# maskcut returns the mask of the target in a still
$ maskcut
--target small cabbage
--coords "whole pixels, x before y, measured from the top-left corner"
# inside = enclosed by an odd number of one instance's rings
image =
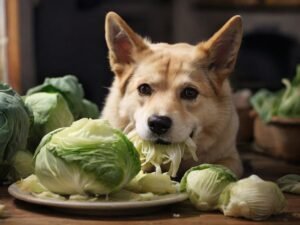
[[[16,153],[21,150],[25,150],[29,131],[31,115],[25,106],[21,98],[12,88],[5,84],[0,83],[0,180],[16,179],[8,175],[12,170],[12,161]]]
[[[27,95],[31,95],[35,93],[41,92],[52,93],[60,93],[64,98],[67,102],[75,120],[85,117],[94,119],[99,117],[100,113],[97,105],[85,99],[84,98],[84,91],[82,87],[77,78],[73,75],[66,75],[62,77],[52,78],[46,78],[43,84],[37,86],[28,90]]]
[[[64,128],[60,128],[47,134],[42,140],[35,154],[35,173],[42,185],[46,187],[49,191],[59,194],[65,194],[69,195],[76,194],[108,194],[119,190],[123,187],[140,171],[141,167],[138,154],[131,142],[120,131],[113,129],[107,121],[99,119],[95,120],[84,118],[73,123],[70,127]]]
[[[28,144],[27,148],[30,149],[35,150],[37,146],[40,142],[43,136],[52,131],[56,129],[61,127],[65,127],[71,125],[74,120],[73,116],[69,109],[67,102],[64,99],[61,94],[57,93],[49,93],[39,92],[41,93],[36,93],[25,97],[24,103],[33,114],[33,123],[31,126],[29,135]]]
[[[140,157],[142,164],[143,170],[148,170],[146,169],[154,165],[156,173],[162,173],[161,165],[169,164],[169,169],[168,174],[172,177],[176,177],[177,172],[179,168],[182,158],[184,159],[193,158],[196,162],[198,159],[196,153],[196,146],[192,139],[188,138],[185,142],[181,143],[176,143],[168,145],[163,145],[141,139],[135,131],[131,131],[127,136],[131,140],[138,151],[140,155]]]
[[[217,209],[219,196],[227,185],[237,180],[236,176],[228,169],[223,166],[219,165],[205,164],[200,165],[192,168],[187,171],[181,180],[180,185],[180,190],[187,192],[190,200],[195,207],[200,210],[204,211],[213,210]]]
[[[141,170],[140,173],[130,181],[130,183],[124,187],[128,190],[138,193],[142,193],[151,192],[155,194],[159,194],[176,193],[177,189],[175,184],[171,179],[169,175],[165,174],[159,174],[154,172],[152,173],[145,173]]]
[[[282,191],[285,192],[287,192],[295,194],[300,194],[300,175],[294,174],[289,174],[282,177],[277,180],[277,183]]]
[[[262,220],[267,218],[272,215],[277,214],[281,212],[285,206],[285,198],[278,186],[274,183],[269,181],[265,181],[255,175],[251,175],[249,178],[242,179],[237,182],[230,184],[223,192],[220,197],[219,202],[219,207],[223,212],[225,216],[242,217],[249,219],[256,220]]]

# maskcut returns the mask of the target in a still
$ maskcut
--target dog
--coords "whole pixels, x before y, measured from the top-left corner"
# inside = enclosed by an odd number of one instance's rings
[[[232,92],[228,78],[233,71],[242,39],[242,21],[240,16],[235,16],[228,20],[223,27],[219,30],[209,39],[196,45],[192,45],[185,43],[172,44],[162,43],[151,43],[148,39],[144,39],[132,30],[126,22],[117,14],[111,11],[106,15],[105,28],[105,36],[108,48],[110,65],[114,75],[114,79],[108,95],[105,101],[101,117],[108,120],[113,127],[123,130],[128,129],[128,125],[132,124],[130,129],[134,129],[142,139],[161,144],[179,143],[191,137],[196,144],[199,161],[189,160],[182,160],[178,174],[183,174],[188,168],[204,163],[221,164],[232,170],[239,178],[242,174],[243,168],[236,146],[236,137],[239,125],[238,118],[233,101]]]

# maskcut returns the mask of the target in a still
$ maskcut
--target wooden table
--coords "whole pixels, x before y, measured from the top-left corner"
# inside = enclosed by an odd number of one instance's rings
[[[287,199],[287,206],[284,211],[283,214],[269,218],[267,221],[259,222],[227,217],[218,212],[205,213],[196,211],[188,202],[181,203],[163,208],[164,209],[150,214],[136,216],[118,217],[90,216],[83,216],[71,214],[66,214],[47,207],[29,204],[12,198],[7,192],[7,187],[0,187],[0,201],[6,205],[8,217],[0,219],[0,224],[9,225],[83,225],[119,224],[128,224],[158,225],[165,224],[170,225],[174,224],[179,225],[229,225],[254,225],[258,224],[271,225],[300,225],[300,195],[285,194]],[[245,151],[242,155],[246,171],[245,176],[255,173],[265,179],[275,180],[281,176],[290,173],[296,173],[300,174],[300,165],[295,165],[254,153]]]

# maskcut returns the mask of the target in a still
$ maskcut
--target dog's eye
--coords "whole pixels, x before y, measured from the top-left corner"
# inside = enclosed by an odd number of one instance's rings
[[[145,95],[150,96],[152,93],[152,89],[149,84],[143,83],[145,84],[142,84],[138,86],[138,90],[140,95]]]
[[[189,87],[187,87],[183,89],[180,95],[180,96],[182,99],[191,100],[195,99],[198,95],[199,93],[196,89]]]

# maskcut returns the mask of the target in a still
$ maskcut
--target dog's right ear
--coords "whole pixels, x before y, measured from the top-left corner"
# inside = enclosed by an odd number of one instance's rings
[[[121,65],[124,64],[129,64],[135,61],[135,55],[137,52],[145,50],[148,47],[141,37],[133,31],[119,15],[113,12],[109,12],[106,16],[105,27],[105,36],[109,51],[109,57],[112,68],[115,67],[115,64]]]

